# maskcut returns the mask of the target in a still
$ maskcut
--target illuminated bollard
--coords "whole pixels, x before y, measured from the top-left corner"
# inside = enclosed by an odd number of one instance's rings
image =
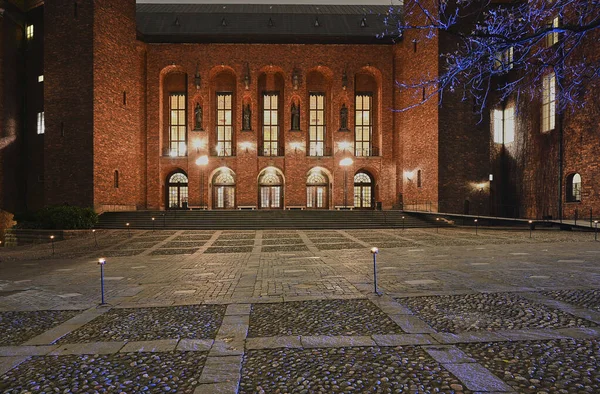
[[[55,253],[54,242],[54,235],[52,235],[50,236],[52,247],[52,255],[56,254]]]
[[[403,225],[402,227],[404,231],[405,228],[405,216],[402,216],[402,221]]]
[[[476,227],[476,236],[478,233],[478,219],[476,219],[474,220]]]
[[[153,231],[155,231],[155,217],[152,217],[152,223]]]
[[[96,231],[94,228],[92,231],[94,236],[95,246],[97,247],[99,246],[97,240]]]
[[[106,262],[106,258],[101,258],[97,261],[100,266],[100,271],[101,277],[100,275],[101,283],[101,304],[99,305],[106,305],[105,301],[104,282],[104,266]]]
[[[439,233],[439,220],[441,219],[437,218],[436,219],[436,232]]]
[[[126,224],[128,231],[128,236],[131,237],[130,227],[130,223],[126,223]]]
[[[595,222],[594,220],[595,226],[595,241],[597,241],[598,224],[598,220],[596,220]]]
[[[372,255],[373,253],[373,262],[374,282],[374,290],[375,294],[380,294],[378,293],[377,284],[377,275],[376,260],[378,252],[378,248],[376,247],[374,247],[371,250]]]
[[[530,240],[532,237],[533,222],[534,221],[530,220],[529,220],[528,224],[529,222],[530,236]]]

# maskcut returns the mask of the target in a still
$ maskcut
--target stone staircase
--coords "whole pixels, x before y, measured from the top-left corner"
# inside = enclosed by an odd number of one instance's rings
[[[324,211],[266,210],[244,211],[245,210],[219,211],[215,210],[209,211],[153,211],[107,212],[102,214],[96,228],[107,229],[127,229],[126,222],[133,229],[184,229],[196,230],[200,229],[215,230],[231,229],[235,230],[282,229],[358,229],[381,228],[413,228],[434,227],[438,225],[432,220],[423,219],[417,215],[407,214],[401,211],[379,211],[369,210],[335,211],[328,210]],[[449,227],[449,223],[439,223],[440,227]]]

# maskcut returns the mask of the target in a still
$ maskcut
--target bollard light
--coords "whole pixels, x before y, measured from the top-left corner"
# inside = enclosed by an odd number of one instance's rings
[[[96,247],[98,247],[98,244],[96,234],[96,230],[94,229],[93,228],[92,232],[94,236],[95,244]]]
[[[476,236],[478,233],[478,219],[476,219],[474,220],[476,227]]]
[[[54,242],[54,235],[52,235],[50,236],[52,247],[52,255],[56,254],[55,253]]]
[[[377,255],[379,251],[377,247],[373,247],[372,249],[371,247],[371,252],[373,255],[373,262],[374,282],[374,290],[375,294],[379,295],[377,288],[377,278],[376,259]]]
[[[436,232],[439,233],[439,224],[440,218],[436,218]]]
[[[131,237],[130,226],[129,228],[130,224],[131,223],[126,223],[126,226],[128,230],[128,236]]]
[[[597,241],[598,224],[600,222],[597,220],[594,221],[595,225],[595,241]]]
[[[106,305],[105,301],[104,282],[104,266],[106,263],[106,259],[104,258],[99,258],[98,263],[100,265],[101,281],[101,304],[99,305]]]
[[[530,238],[532,238],[533,221],[531,220],[528,221],[529,225],[530,233]]]
[[[152,217],[152,223],[153,231],[155,231],[155,217]]]
[[[405,229],[405,216],[402,216],[403,230]]]

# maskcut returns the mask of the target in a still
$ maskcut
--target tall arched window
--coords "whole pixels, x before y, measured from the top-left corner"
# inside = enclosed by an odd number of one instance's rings
[[[328,209],[328,177],[320,170],[313,170],[309,175],[307,179],[307,208],[312,209]]]
[[[167,182],[167,194],[168,202],[167,209],[186,209],[188,205],[188,178],[186,174],[182,172],[175,172],[168,177]]]
[[[216,173],[213,179],[213,209],[235,209],[235,182],[234,173],[228,169],[224,169]]]
[[[283,179],[280,173],[275,168],[269,168],[264,170],[259,177],[260,205],[260,209],[279,209],[283,208]]]
[[[568,175],[567,179],[566,192],[566,196],[567,202],[581,202],[581,189],[582,181],[581,177],[579,173]]]
[[[172,157],[187,156],[187,74],[180,72],[172,72],[164,78],[165,115],[164,118],[167,132],[166,139],[165,153]],[[124,96],[124,106],[125,104],[125,94]]]
[[[372,208],[374,205],[374,195],[373,188],[374,184],[371,175],[364,171],[360,171],[355,174],[354,179],[354,208]]]

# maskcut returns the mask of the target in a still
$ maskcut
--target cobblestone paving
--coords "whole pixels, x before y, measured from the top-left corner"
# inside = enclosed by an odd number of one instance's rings
[[[183,338],[191,339],[214,338],[223,318],[225,307],[220,305],[191,305],[166,308],[113,309],[77,330],[60,339],[59,343],[80,343],[98,341],[120,341],[127,340],[132,341]]]
[[[542,393],[600,393],[600,368],[599,370],[600,348],[598,340],[551,340],[549,341],[537,341],[502,343],[485,343],[460,345],[461,349],[479,361],[482,365],[501,378],[519,393],[529,394]]]
[[[422,349],[413,347],[383,348],[371,347],[357,348],[317,349],[309,350],[286,349],[255,351],[249,351],[244,359],[240,393],[346,393],[350,392],[365,393],[469,393],[456,378],[426,354]]]
[[[20,365],[0,378],[0,391],[7,394],[26,393],[75,393],[79,392],[94,393],[139,393],[143,392],[156,393],[193,393],[198,383],[206,357],[206,353],[198,352],[171,352],[169,353],[131,353],[108,355],[60,356],[36,357]]]
[[[403,331],[378,308],[368,300],[321,300],[317,301],[296,302],[269,304],[254,304],[250,316],[249,337],[281,336],[290,335],[364,335],[402,333]]]
[[[199,248],[174,249],[165,249],[161,248],[155,250],[150,253],[150,255],[187,255],[195,253]]]
[[[0,346],[15,345],[21,344],[59,324],[64,322],[79,314],[82,311],[71,310],[63,311],[58,310],[54,311],[22,311],[0,312]]]
[[[591,290],[564,290],[543,292],[544,295],[563,302],[582,307],[595,310],[600,312],[600,290],[596,289]]]
[[[513,293],[482,293],[476,294],[428,297],[402,298],[397,301],[409,307],[433,327],[439,331],[454,333],[469,331],[483,330],[548,328],[581,327],[595,325],[585,320],[558,310],[528,301]]]
[[[253,248],[254,247],[208,247],[204,253],[210,254],[227,253],[248,253],[252,252]]]

